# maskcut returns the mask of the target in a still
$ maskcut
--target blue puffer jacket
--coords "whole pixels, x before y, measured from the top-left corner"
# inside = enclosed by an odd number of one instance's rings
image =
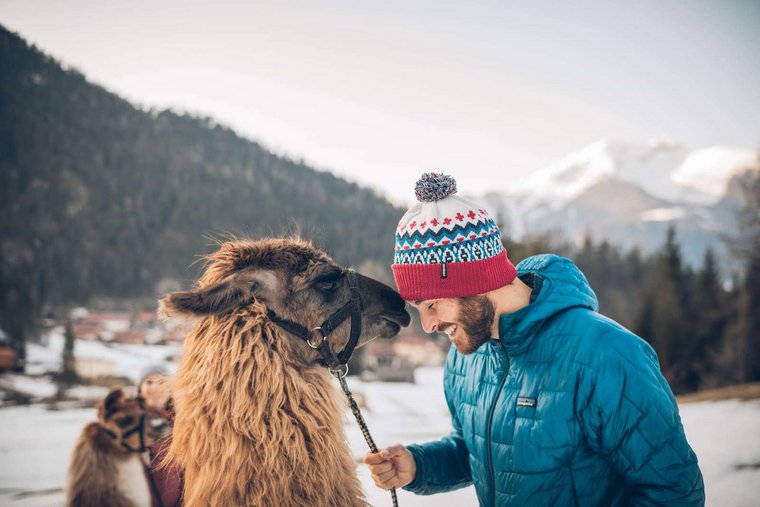
[[[674,396],[659,370],[656,354],[646,342],[597,312],[597,300],[586,279],[571,261],[554,255],[541,255],[528,258],[517,266],[519,276],[533,283],[535,301],[517,312],[499,316],[500,340],[491,340],[472,354],[464,356],[451,347],[444,373],[444,388],[455,432],[440,441],[408,446],[418,464],[416,478],[405,489],[421,494],[444,492],[474,483],[481,506],[704,505],[704,487],[696,456],[686,441]]]

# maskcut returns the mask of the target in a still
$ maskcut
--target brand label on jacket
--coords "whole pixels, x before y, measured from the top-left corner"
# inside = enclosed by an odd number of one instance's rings
[[[537,400],[535,398],[519,397],[518,396],[517,402],[517,406],[520,407],[526,407],[535,408],[537,404]]]

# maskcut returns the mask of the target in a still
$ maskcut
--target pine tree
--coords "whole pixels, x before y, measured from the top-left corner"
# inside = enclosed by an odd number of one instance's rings
[[[71,323],[71,319],[67,319],[64,332],[63,345],[63,350],[61,353],[61,370],[58,374],[59,387],[67,388],[79,380],[76,370],[74,355],[74,346],[76,342],[74,335],[74,330]]]
[[[718,357],[715,375],[722,381],[728,383],[742,383],[760,380],[760,171],[750,170],[737,177],[743,203],[736,213],[738,232],[735,236],[725,235],[724,239],[737,264],[743,267],[732,274],[732,281],[726,308],[727,318],[721,351]],[[760,168],[760,157],[755,164]]]
[[[739,326],[741,354],[739,358],[742,363],[739,369],[743,373],[742,380],[746,382],[760,380],[760,172],[756,171],[748,174],[742,184],[745,205],[740,215],[741,234],[740,241],[740,251],[746,265],[743,282],[741,285],[739,303]]]
[[[748,263],[743,290],[745,295],[744,300],[744,324],[743,328],[745,339],[747,381],[760,381],[760,255],[755,255]]]
[[[709,387],[714,387],[720,382],[715,377],[715,373],[719,368],[717,358],[724,343],[729,316],[728,298],[726,292],[721,283],[717,260],[713,251],[709,248],[705,254],[702,268],[696,275],[693,290],[694,308],[695,312],[693,340],[689,355],[691,364],[692,380],[689,387],[694,390],[705,385]]]
[[[636,331],[654,347],[658,355],[661,368],[674,391],[683,392],[693,388],[695,375],[691,363],[690,350],[693,333],[692,313],[689,294],[689,288],[686,284],[687,276],[684,270],[680,249],[677,243],[674,227],[669,227],[666,242],[657,256],[654,267],[643,288]]]

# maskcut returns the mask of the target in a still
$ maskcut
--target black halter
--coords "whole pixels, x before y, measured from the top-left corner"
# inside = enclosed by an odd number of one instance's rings
[[[321,325],[309,331],[306,327],[288,320],[280,318],[273,310],[267,310],[267,317],[274,323],[286,331],[297,336],[303,340],[312,348],[316,349],[322,357],[321,364],[329,368],[332,374],[337,377],[344,392],[348,399],[350,407],[360,427],[368,446],[373,453],[377,453],[378,449],[370,434],[365,421],[345,379],[348,372],[347,364],[358,342],[361,332],[361,320],[362,304],[357,279],[354,271],[350,268],[346,274],[350,289],[350,300],[331,316]],[[344,348],[336,355],[332,352],[326,339],[336,328],[350,316],[351,320],[351,327],[349,339]],[[393,507],[398,507],[398,502],[395,487],[391,491]]]
[[[350,299],[321,325],[310,330],[300,324],[281,318],[272,310],[267,310],[267,317],[274,323],[286,331],[297,336],[306,342],[310,347],[315,349],[322,357],[321,364],[329,368],[335,375],[337,373],[344,377],[347,372],[347,364],[358,342],[361,332],[361,319],[362,305],[357,278],[353,270],[349,269],[346,274],[350,290]],[[326,338],[341,324],[350,317],[351,321],[351,327],[349,339],[345,346],[337,355],[332,352]]]
[[[130,452],[143,452],[149,449],[148,448],[145,443],[144,431],[145,417],[144,414],[140,416],[139,424],[120,435],[103,426],[98,424],[103,431],[115,440],[126,450]],[[140,443],[140,447],[136,449],[128,445],[125,439],[135,432],[139,432]]]

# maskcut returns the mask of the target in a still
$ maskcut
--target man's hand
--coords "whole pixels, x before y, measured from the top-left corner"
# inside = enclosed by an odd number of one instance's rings
[[[379,453],[369,453],[365,455],[364,461],[368,466],[372,477],[376,485],[380,488],[388,490],[405,486],[414,480],[416,472],[416,464],[414,458],[407,448],[399,444],[379,450]]]

